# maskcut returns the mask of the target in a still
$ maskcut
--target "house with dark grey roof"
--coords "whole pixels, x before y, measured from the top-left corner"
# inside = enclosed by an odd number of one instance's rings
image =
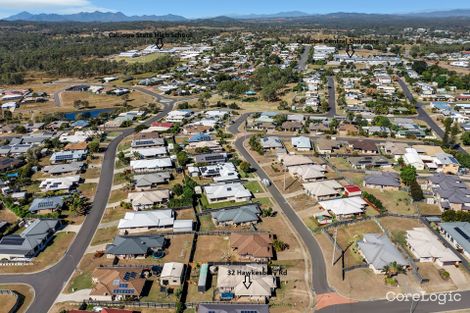
[[[439,228],[445,239],[458,251],[464,254],[468,258],[470,258],[470,222],[447,222],[445,223],[440,223]]]
[[[269,313],[269,304],[238,304],[230,303],[232,304],[226,303],[202,303],[198,305],[198,313],[257,313]]]
[[[375,172],[366,176],[363,183],[365,187],[370,188],[375,188],[383,190],[398,190],[401,184],[400,182],[400,178],[398,174],[393,172]]]
[[[212,219],[216,225],[249,225],[258,222],[261,211],[258,204],[254,203],[241,206],[225,208],[211,213]]]
[[[29,208],[29,211],[36,214],[38,213],[43,214],[47,214],[62,209],[64,205],[64,197],[62,196],[52,196],[54,197],[36,198],[34,199]]]
[[[165,145],[165,141],[164,138],[146,138],[144,139],[136,139],[132,140],[131,144],[131,148],[147,148],[154,147],[163,146]]]
[[[379,274],[383,272],[384,267],[395,261],[399,265],[406,267],[410,265],[408,260],[403,256],[387,236],[386,234],[366,233],[361,241],[358,242],[359,251],[374,272],[374,273]]]
[[[113,243],[107,245],[105,251],[108,257],[133,258],[144,258],[153,253],[158,251],[162,251],[165,247],[167,242],[164,236],[158,235],[145,235],[141,236],[115,236]]]
[[[435,198],[435,200],[442,210],[446,210],[450,209],[455,210],[470,210],[470,190],[462,180],[458,176],[439,173],[428,178],[428,184],[427,188],[431,190]]]
[[[357,169],[376,168],[391,167],[392,165],[389,160],[385,157],[381,156],[359,156],[357,157],[348,157],[348,160],[350,164],[351,164],[353,168]]]
[[[134,183],[134,186],[137,191],[149,190],[157,187],[158,184],[163,184],[168,182],[170,178],[171,174],[168,172],[159,172],[155,173],[152,173],[140,175],[135,175],[133,179]]]
[[[227,154],[225,153],[210,153],[206,154],[199,154],[194,156],[194,159],[195,163],[202,163],[213,164],[221,162],[225,162],[227,159]]]
[[[354,139],[350,139],[349,141],[348,139],[350,149],[354,152],[356,152],[364,154],[376,154],[380,153],[374,141],[370,140]]]
[[[37,219],[19,234],[14,234],[5,236],[0,239],[0,260],[9,260],[30,259],[38,255],[42,251],[43,251],[53,236],[60,226],[60,220],[54,219]]]
[[[43,168],[43,172],[53,175],[70,174],[77,174],[83,171],[85,167],[85,163],[83,162],[73,162],[71,163],[57,164],[46,166]]]

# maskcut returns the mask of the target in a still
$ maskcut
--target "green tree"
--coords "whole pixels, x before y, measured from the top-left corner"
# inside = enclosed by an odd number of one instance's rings
[[[403,266],[398,264],[396,261],[394,261],[389,264],[384,266],[383,269],[383,271],[388,278],[394,277],[395,276],[401,273],[406,273],[406,272]]]
[[[414,182],[416,181],[416,175],[417,177],[416,170],[413,166],[409,165],[406,166],[402,167],[400,171],[400,177],[401,179],[405,185],[409,186]]]
[[[464,145],[470,145],[470,132],[468,131],[467,131],[462,134],[461,139]]]
[[[172,191],[175,195],[179,196],[183,194],[183,186],[180,184],[175,184],[172,189]]]
[[[417,182],[416,180],[412,182],[410,186],[410,194],[413,200],[416,201],[420,201],[424,199],[423,191],[422,191],[421,187]]]
[[[188,162],[189,164],[189,158],[188,154],[184,151],[179,151],[176,156],[177,156],[177,161],[180,166],[185,166]]]

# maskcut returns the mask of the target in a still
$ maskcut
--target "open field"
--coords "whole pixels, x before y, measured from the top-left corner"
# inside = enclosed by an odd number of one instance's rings
[[[231,251],[230,244],[229,236],[199,236],[197,241],[196,252],[194,258],[194,262],[200,263],[200,264],[211,261],[213,262],[224,261],[238,261],[237,254]]]
[[[58,232],[53,238],[51,242],[44,251],[40,253],[37,257],[33,259],[33,264],[26,266],[4,266],[0,267],[0,273],[28,273],[43,270],[47,267],[53,265],[63,257],[65,249],[66,251],[76,235],[72,232]]]

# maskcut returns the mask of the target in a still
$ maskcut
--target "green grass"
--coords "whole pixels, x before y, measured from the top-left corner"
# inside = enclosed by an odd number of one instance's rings
[[[264,191],[260,184],[256,181],[249,181],[245,183],[244,182],[244,186],[250,191],[254,194],[255,193],[259,193],[264,192]]]
[[[159,280],[155,279],[152,284],[150,291],[149,289],[149,294],[144,297],[140,298],[142,302],[148,302],[169,303],[173,303],[177,300],[175,294],[176,293],[170,294],[172,295],[166,295],[166,293],[160,291]],[[174,292],[178,289],[178,287],[174,287]]]
[[[256,198],[252,201],[255,202],[256,202],[260,204],[262,208],[268,208],[273,206],[272,202],[270,198],[264,197],[266,198]]]
[[[77,276],[72,280],[68,291],[71,293],[80,290],[87,289],[91,289],[92,287],[92,280],[91,273],[85,272],[84,272]]]
[[[203,231],[212,231],[216,229],[216,227],[214,223],[213,224],[211,216],[209,213],[208,215],[204,215],[199,217],[200,223],[201,225],[200,230]]]

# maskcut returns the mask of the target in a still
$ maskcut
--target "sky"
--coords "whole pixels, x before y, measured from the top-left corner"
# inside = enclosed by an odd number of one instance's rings
[[[391,1],[377,0],[335,0],[331,1],[319,0],[209,0],[0,0],[0,18],[5,17],[24,11],[32,13],[52,13],[67,14],[80,12],[103,11],[122,12],[127,15],[136,15],[153,14],[157,15],[172,14],[181,15],[189,18],[210,17],[223,15],[258,14],[263,14],[290,11],[300,11],[308,13],[354,12],[369,13],[403,13],[470,8],[469,0],[395,0]]]

